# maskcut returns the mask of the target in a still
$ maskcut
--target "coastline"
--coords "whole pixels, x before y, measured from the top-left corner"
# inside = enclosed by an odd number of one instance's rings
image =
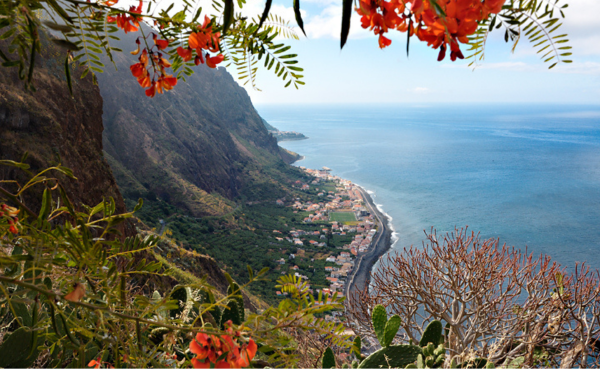
[[[379,223],[372,247],[365,253],[358,256],[355,265],[346,285],[345,295],[348,299],[353,294],[359,291],[363,291],[370,284],[370,276],[373,266],[379,259],[383,255],[388,252],[392,245],[392,235],[393,231],[390,226],[390,220],[389,216],[380,210],[374,202],[372,198],[364,188],[357,185],[363,199],[370,210],[376,217]]]

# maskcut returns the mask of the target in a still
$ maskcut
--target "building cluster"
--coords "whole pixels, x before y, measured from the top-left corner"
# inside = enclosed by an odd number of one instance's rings
[[[279,230],[273,230],[277,240],[282,243],[290,243],[298,248],[297,254],[290,254],[288,258],[281,258],[275,261],[281,265],[290,265],[289,269],[298,277],[306,281],[310,284],[310,280],[296,263],[296,257],[306,251],[300,247],[312,246],[316,247],[320,257],[325,259],[325,270],[328,287],[317,289],[312,292],[321,292],[326,295],[332,295],[336,293],[343,296],[355,265],[356,258],[370,249],[377,231],[377,226],[374,216],[367,209],[360,189],[350,181],[331,175],[329,169],[314,170],[300,167],[315,178],[309,183],[296,182],[295,187],[305,190],[321,188],[318,202],[304,201],[298,198],[289,205],[295,213],[303,214],[302,222],[307,225],[306,229],[299,229],[293,228],[283,236]],[[327,246],[329,237],[352,235],[351,241],[335,248]],[[333,213],[352,213],[355,217],[349,216],[356,220],[349,221],[333,220]],[[323,187],[331,188],[332,183],[336,190],[324,190]],[[337,320],[340,315],[334,314],[331,319]],[[316,224],[319,229],[314,229]]]

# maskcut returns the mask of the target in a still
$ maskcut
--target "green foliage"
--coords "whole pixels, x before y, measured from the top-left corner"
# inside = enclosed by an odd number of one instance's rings
[[[256,75],[260,61],[264,58],[263,67],[269,71],[274,67],[274,73],[277,77],[281,78],[287,87],[293,83],[295,88],[304,85],[302,72],[302,68],[298,67],[297,54],[287,53],[290,47],[282,43],[273,43],[274,39],[279,35],[286,35],[296,39],[298,38],[291,26],[281,18],[276,16],[268,16],[261,31],[259,27],[260,22],[253,18],[251,22],[241,16],[237,23],[238,29],[232,31],[232,37],[226,38],[222,44],[224,53],[229,61],[228,66],[232,64],[236,67],[239,79],[244,81],[244,85],[249,82],[254,89],[259,90],[256,83]]]
[[[443,327],[441,321],[435,320],[430,322],[423,333],[423,335],[419,343],[420,346],[423,347],[427,346],[429,343],[433,343],[436,346],[440,344],[442,340],[442,333]]]
[[[506,42],[513,42],[513,52],[522,37],[529,41],[545,63],[550,63],[549,70],[559,63],[571,63],[571,48],[568,44],[567,34],[557,32],[562,25],[563,11],[568,5],[563,3],[559,4],[561,0],[512,0],[505,5],[500,13],[481,22],[476,32],[469,37],[469,42],[471,54],[467,57],[472,59],[469,66],[474,65],[485,58],[485,46],[489,33],[496,29],[504,28]]]
[[[0,187],[0,204],[10,202],[19,207],[20,213],[17,235],[11,231],[4,215],[0,216],[0,236],[3,241],[0,256],[0,321],[9,323],[0,328],[4,338],[0,350],[1,366],[30,366],[43,353],[50,367],[86,367],[91,359],[100,360],[113,366],[162,367],[174,365],[173,359],[163,353],[177,353],[181,365],[189,366],[192,355],[186,354],[192,336],[200,332],[215,335],[230,334],[220,329],[221,321],[233,320],[233,329],[253,338],[261,347],[270,349],[268,359],[290,367],[298,359],[296,350],[289,350],[293,342],[288,332],[317,332],[328,337],[333,344],[349,347],[348,337],[343,335],[344,327],[324,320],[320,317],[324,312],[342,308],[343,299],[334,296],[330,303],[315,299],[294,276],[282,277],[279,282],[282,289],[290,293],[290,298],[282,301],[280,305],[252,315],[245,320],[242,292],[247,286],[263,278],[268,268],[255,272],[249,267],[248,283],[239,285],[231,280],[228,296],[218,297],[204,279],[169,290],[154,281],[169,277],[161,263],[153,260],[150,252],[158,240],[155,236],[121,238],[118,226],[131,217],[133,213],[117,214],[114,200],[108,199],[93,207],[80,205],[81,211],[76,211],[53,172],[73,176],[68,169],[57,166],[34,175],[14,193]],[[34,186],[45,186],[41,209],[36,213],[20,201],[24,192]],[[26,168],[23,164],[2,161],[3,164]]]
[[[148,27],[145,31],[138,23],[154,24],[153,32],[170,41],[170,47],[163,52],[171,57],[173,70],[183,79],[193,73],[193,62],[184,62],[176,51],[177,46],[187,48],[187,36],[201,26],[204,20],[198,3],[184,1],[183,7],[171,12],[175,3],[159,10],[159,2],[151,1],[143,8],[126,10],[103,1],[93,2],[84,2],[77,0],[37,0],[29,2],[5,1],[0,9],[0,33],[0,39],[10,39],[8,54],[0,50],[2,67],[19,67],[19,76],[31,86],[36,57],[41,51],[39,35],[46,28],[52,31],[55,36],[52,41],[64,50],[66,79],[72,93],[71,68],[76,65],[83,68],[82,78],[91,73],[95,81],[95,74],[104,72],[105,67],[100,58],[105,54],[113,64],[114,53],[123,51],[111,45],[117,39],[118,28],[113,19],[124,16],[139,30],[142,43],[147,43]],[[290,47],[273,42],[275,37],[291,35],[297,38],[292,27],[267,9],[260,22],[235,14],[234,0],[212,0],[212,7],[222,13],[222,17],[213,17],[212,26],[221,32],[221,45],[226,55],[241,71],[240,78],[252,77],[253,87],[256,71],[255,64],[266,54],[277,63],[276,75],[287,81],[286,88],[292,81],[296,87],[303,84],[294,54],[279,55]],[[238,1],[238,6],[242,7],[245,1]],[[278,72],[285,70],[284,76]],[[280,32],[283,27],[287,32]],[[259,33],[259,23],[262,27]]]
[[[323,354],[322,364],[322,368],[336,368],[336,362],[334,354],[331,348],[329,347],[328,347]]]

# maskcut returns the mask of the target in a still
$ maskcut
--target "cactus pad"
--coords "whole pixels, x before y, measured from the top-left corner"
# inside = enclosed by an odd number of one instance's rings
[[[441,321],[435,320],[430,322],[426,328],[419,344],[421,347],[425,347],[429,343],[433,343],[437,347],[441,343],[442,331],[443,329]]]
[[[403,368],[410,364],[415,362],[422,351],[420,347],[411,345],[399,345],[395,346],[391,346],[385,347],[375,352],[362,361],[358,367],[359,368],[386,368],[390,367],[395,368]]]
[[[387,346],[382,343],[385,342],[385,326],[387,322],[387,313],[385,309],[382,305],[377,305],[373,308],[372,315],[372,322],[374,330],[379,341],[381,346]]]
[[[322,368],[336,368],[336,363],[334,354],[331,348],[328,347],[325,351],[323,355],[322,366]]]

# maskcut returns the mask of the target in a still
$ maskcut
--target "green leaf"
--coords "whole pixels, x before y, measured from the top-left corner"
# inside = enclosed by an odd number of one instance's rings
[[[351,18],[353,5],[353,0],[343,0],[342,19],[341,31],[340,48],[343,48],[347,40],[349,34],[351,22]]]
[[[74,43],[67,40],[61,39],[52,39],[52,42],[63,48],[65,48],[71,51],[79,51],[82,49]]]
[[[302,31],[305,36],[306,36],[306,34],[303,27],[303,21],[301,16],[300,7],[300,0],[294,0],[293,3],[293,7],[295,15],[295,18],[298,25]]]
[[[272,0],[267,0],[260,20],[259,23],[257,30],[256,29],[255,34],[260,29],[264,22],[267,18],[269,14],[272,2]]]
[[[234,12],[234,5],[233,0],[224,0],[225,6],[223,12],[223,34],[227,34],[226,33],[233,22]]]
[[[52,7],[55,12],[59,14],[61,18],[67,22],[72,24],[73,22],[71,18],[66,12],[61,5],[60,5],[55,1],[57,0],[47,0],[47,3]]]
[[[46,188],[43,193],[42,200],[42,205],[38,216],[38,220],[41,221],[47,217],[51,210],[51,204],[52,200],[50,191]]]
[[[57,31],[64,32],[72,32],[74,31],[73,28],[67,25],[62,24],[58,24],[50,21],[44,21],[43,24],[49,28],[50,28]]]
[[[67,82],[70,94],[73,96],[72,83],[70,67],[69,60],[69,55],[67,55],[64,65],[65,71],[65,75]]]

